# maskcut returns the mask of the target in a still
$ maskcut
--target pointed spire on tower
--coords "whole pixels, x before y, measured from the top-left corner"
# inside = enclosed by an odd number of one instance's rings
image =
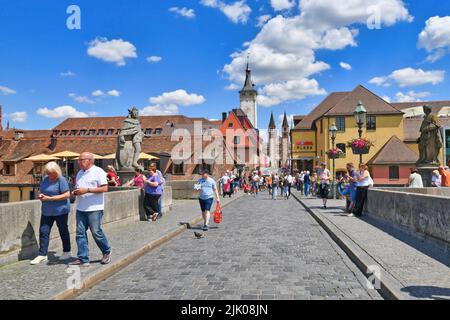
[[[282,128],[289,128],[289,126],[286,112],[284,112],[284,116],[282,126]]]
[[[250,52],[247,56],[246,75],[246,77],[243,88],[241,91],[241,92],[250,91],[257,93],[255,89],[254,90],[254,85],[252,81],[251,73],[251,69],[249,67]]]
[[[274,119],[273,113],[272,111],[269,125],[269,129],[276,129],[276,127]]]

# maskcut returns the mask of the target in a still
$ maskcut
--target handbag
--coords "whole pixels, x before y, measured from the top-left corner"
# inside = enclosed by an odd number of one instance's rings
[[[219,224],[222,222],[222,213],[219,201],[216,206],[216,208],[214,214],[214,223]]]

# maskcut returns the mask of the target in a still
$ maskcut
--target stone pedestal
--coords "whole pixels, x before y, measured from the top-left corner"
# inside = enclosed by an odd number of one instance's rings
[[[420,175],[421,175],[424,187],[432,187],[432,175],[433,171],[438,169],[438,167],[430,166],[418,166],[417,168]]]
[[[123,185],[124,185],[129,181],[134,178],[135,174],[134,168],[133,170],[125,170],[117,171],[117,175],[118,175],[122,186]]]

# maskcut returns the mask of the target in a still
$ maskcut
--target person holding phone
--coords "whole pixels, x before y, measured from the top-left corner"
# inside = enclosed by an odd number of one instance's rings
[[[73,193],[77,198],[77,204],[76,219],[77,223],[76,238],[78,249],[78,259],[68,265],[73,265],[85,267],[89,267],[89,250],[87,234],[87,229],[89,228],[96,243],[103,255],[100,263],[107,264],[111,262],[111,247],[101,227],[104,210],[104,193],[108,191],[108,183],[106,173],[104,170],[94,165],[94,157],[92,153],[87,152],[83,152],[78,159],[78,163],[81,169],[78,173],[76,179],[76,185]]]

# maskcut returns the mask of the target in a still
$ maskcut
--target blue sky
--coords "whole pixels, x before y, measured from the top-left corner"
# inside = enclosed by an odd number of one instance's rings
[[[435,100],[450,100],[448,91],[450,34],[450,3],[442,1],[361,0],[357,7],[349,7],[350,1],[319,0],[314,5],[305,0],[192,0],[186,1],[158,0],[114,0],[30,1],[16,0],[2,3],[0,10],[0,103],[3,107],[4,117],[11,120],[11,126],[28,129],[50,129],[70,115],[101,116],[126,115],[127,107],[136,106],[145,114],[173,113],[219,119],[222,112],[239,106],[238,90],[242,85],[247,49],[251,52],[250,60],[261,101],[258,110],[259,128],[267,128],[271,110],[277,118],[285,111],[290,115],[307,113],[329,93],[336,91],[349,91],[360,83],[390,101]],[[77,4],[81,10],[81,30],[69,30],[66,25],[68,5]],[[369,29],[364,22],[372,15],[366,11],[373,3],[380,8],[380,29]],[[340,67],[341,61],[350,64],[351,71]],[[258,26],[260,16],[267,16],[263,23]],[[232,83],[237,90],[225,90]]]

